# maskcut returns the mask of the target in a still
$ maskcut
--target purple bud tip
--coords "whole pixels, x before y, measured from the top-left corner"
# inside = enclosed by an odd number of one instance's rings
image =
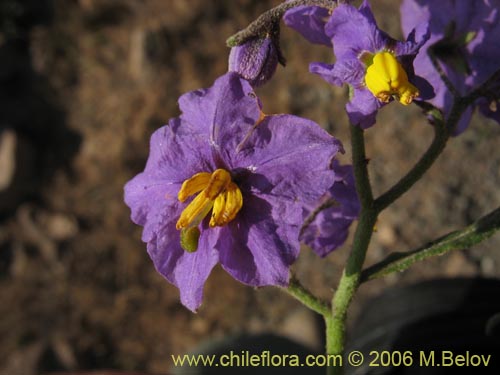
[[[238,73],[254,87],[262,85],[272,77],[277,67],[278,61],[278,52],[276,47],[270,37],[262,38],[252,39],[238,46],[232,48],[229,57],[229,65],[228,70]]]

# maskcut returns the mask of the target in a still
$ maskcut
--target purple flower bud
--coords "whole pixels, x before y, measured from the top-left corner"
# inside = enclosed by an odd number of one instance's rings
[[[232,48],[229,57],[228,71],[232,71],[237,73],[249,82],[253,87],[261,86],[272,77],[277,67],[278,61],[278,50],[271,37],[252,39],[238,46]]]

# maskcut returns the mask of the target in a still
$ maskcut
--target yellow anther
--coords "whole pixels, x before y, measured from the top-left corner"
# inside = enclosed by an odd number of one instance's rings
[[[220,194],[225,190],[231,181],[231,175],[226,170],[222,169],[218,169],[213,172],[207,185],[203,193],[211,200],[213,200]]]
[[[373,62],[367,69],[365,77],[365,83],[367,87],[377,99],[383,102],[388,102],[392,96],[396,96],[403,105],[407,105],[411,103],[415,97],[419,96],[418,89],[408,81],[408,75],[392,53],[388,52],[379,52],[373,56]]]
[[[214,202],[211,200],[202,192],[196,196],[182,212],[176,224],[176,229],[180,230],[179,229],[197,226],[203,219],[208,213],[212,207]]]
[[[243,203],[243,198],[240,190],[237,185],[231,182],[225,192],[219,195],[215,200],[214,205],[212,211],[212,216],[209,224],[211,227],[218,226],[223,226],[233,220],[242,207]]]
[[[178,194],[178,200],[183,203],[188,197],[197,193],[203,190],[207,185],[210,180],[211,173],[205,172],[194,174],[191,178],[184,181]]]
[[[230,173],[223,169],[218,169],[212,173],[204,172],[196,174],[192,177],[184,182],[178,194],[179,201],[184,202],[190,195],[198,194],[187,206],[182,212],[176,224],[177,230],[182,230],[181,239],[186,237],[188,229],[197,227],[212,209],[212,216],[209,225],[212,227],[225,225],[235,218],[237,214],[241,209],[243,204],[243,199],[241,191],[236,184],[232,181]],[[193,249],[195,246],[183,246],[183,248],[188,248]]]

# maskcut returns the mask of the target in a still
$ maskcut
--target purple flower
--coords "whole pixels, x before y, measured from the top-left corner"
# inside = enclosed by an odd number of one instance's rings
[[[473,90],[487,81],[500,67],[500,0],[442,0],[438,1],[426,0],[404,0],[401,9],[402,28],[406,31],[424,21],[429,22],[431,34],[429,41],[423,46],[422,51],[416,58],[414,64],[416,73],[428,80],[434,87],[436,95],[430,102],[438,108],[444,111],[445,117],[449,116],[453,100],[453,94],[448,89],[435,68],[429,56],[429,51],[437,57],[441,68],[450,82],[457,90],[459,95],[465,96]],[[498,89],[495,97],[482,98],[475,102],[486,116],[493,118],[500,123],[500,115],[497,109]],[[460,133],[467,127],[471,117],[474,104],[463,113],[455,132]],[[500,82],[496,82],[497,89],[500,85]]]
[[[304,206],[314,201],[327,191],[334,181],[334,174],[330,167],[332,158],[342,149],[341,143],[311,121],[290,115],[265,116],[249,83],[234,73],[228,73],[218,79],[211,88],[187,93],[179,99],[182,115],[156,131],[151,138],[150,155],[144,170],[125,185],[125,201],[132,211],[131,220],[144,227],[141,239],[147,243],[147,250],[158,272],[179,288],[182,303],[194,312],[201,305],[204,284],[214,266],[218,263],[237,280],[252,286],[287,285],[289,277],[289,266],[295,261],[299,251],[299,230],[302,223]]]
[[[279,59],[279,51],[271,37],[251,39],[239,46],[231,48],[228,65],[228,70],[239,73],[242,77],[250,82],[252,86],[256,87],[262,85],[270,79],[275,74]]]
[[[334,183],[327,193],[314,205],[307,207],[306,214],[307,218],[306,223],[300,237],[301,241],[310,246],[319,256],[324,257],[334,250],[341,246],[347,239],[349,228],[353,221],[358,218],[360,210],[360,204],[356,190],[352,165],[341,166],[337,161],[334,161],[333,169],[335,173],[335,179]],[[314,211],[320,207],[328,207],[323,209],[316,214]]]
[[[346,107],[351,123],[366,128],[374,124],[377,111],[382,106],[395,98],[405,105],[410,104],[414,98],[432,96],[432,89],[422,80],[414,76],[412,65],[413,60],[421,47],[429,37],[427,24],[420,24],[413,30],[409,34],[406,42],[400,42],[393,39],[378,28],[368,2],[365,0],[359,9],[347,4],[340,4],[333,12],[324,28],[324,33],[332,42],[336,59],[336,64],[314,63],[310,64],[310,71],[319,75],[329,83],[340,86],[345,83],[349,84],[352,90],[350,100]],[[312,40],[313,32],[316,40],[322,40],[317,34],[322,32],[319,28],[313,28],[309,25],[314,21],[298,21],[297,13],[286,13],[285,22]]]
[[[332,46],[331,40],[325,33],[325,26],[330,16],[329,10],[321,7],[313,6],[298,6],[287,11],[284,16],[283,20],[286,25],[296,30],[310,42],[316,44],[320,44],[328,46]]]

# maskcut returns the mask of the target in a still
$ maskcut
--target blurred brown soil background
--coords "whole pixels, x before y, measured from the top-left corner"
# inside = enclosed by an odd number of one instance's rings
[[[186,91],[208,86],[227,69],[226,38],[246,25],[258,15],[280,1],[274,0],[53,0],[1,0],[0,71],[0,375],[30,375],[44,372],[109,368],[165,374],[171,367],[170,355],[185,353],[204,341],[238,333],[271,332],[291,337],[321,351],[322,340],[315,316],[276,288],[253,289],[239,284],[217,266],[206,285],[204,303],[196,315],[179,304],[178,291],[156,273],[140,240],[141,229],[129,220],[129,210],[122,201],[124,183],[144,168],[151,133],[179,113],[176,99]],[[371,265],[389,252],[409,250],[479,218],[500,204],[500,126],[477,115],[466,133],[450,142],[445,153],[413,190],[380,216],[366,262]],[[266,113],[292,113],[315,120],[345,142],[347,153],[340,160],[349,162],[348,125],[343,109],[347,90],[333,87],[307,72],[309,61],[333,61],[330,49],[311,45],[284,26],[281,46],[288,61],[286,69],[280,67],[273,81],[258,90]],[[378,124],[367,132],[367,150],[375,193],[381,194],[414,164],[431,140],[432,131],[416,107],[404,108],[394,102],[379,113]],[[475,276],[498,277],[500,272],[499,235],[475,248],[430,260],[402,273],[363,285],[351,310],[351,324],[367,299],[380,293],[385,287],[438,277]],[[323,260],[304,248],[294,271],[306,286],[327,299],[337,282],[351,242]],[[392,35],[401,38],[397,0],[372,1],[379,24]]]

